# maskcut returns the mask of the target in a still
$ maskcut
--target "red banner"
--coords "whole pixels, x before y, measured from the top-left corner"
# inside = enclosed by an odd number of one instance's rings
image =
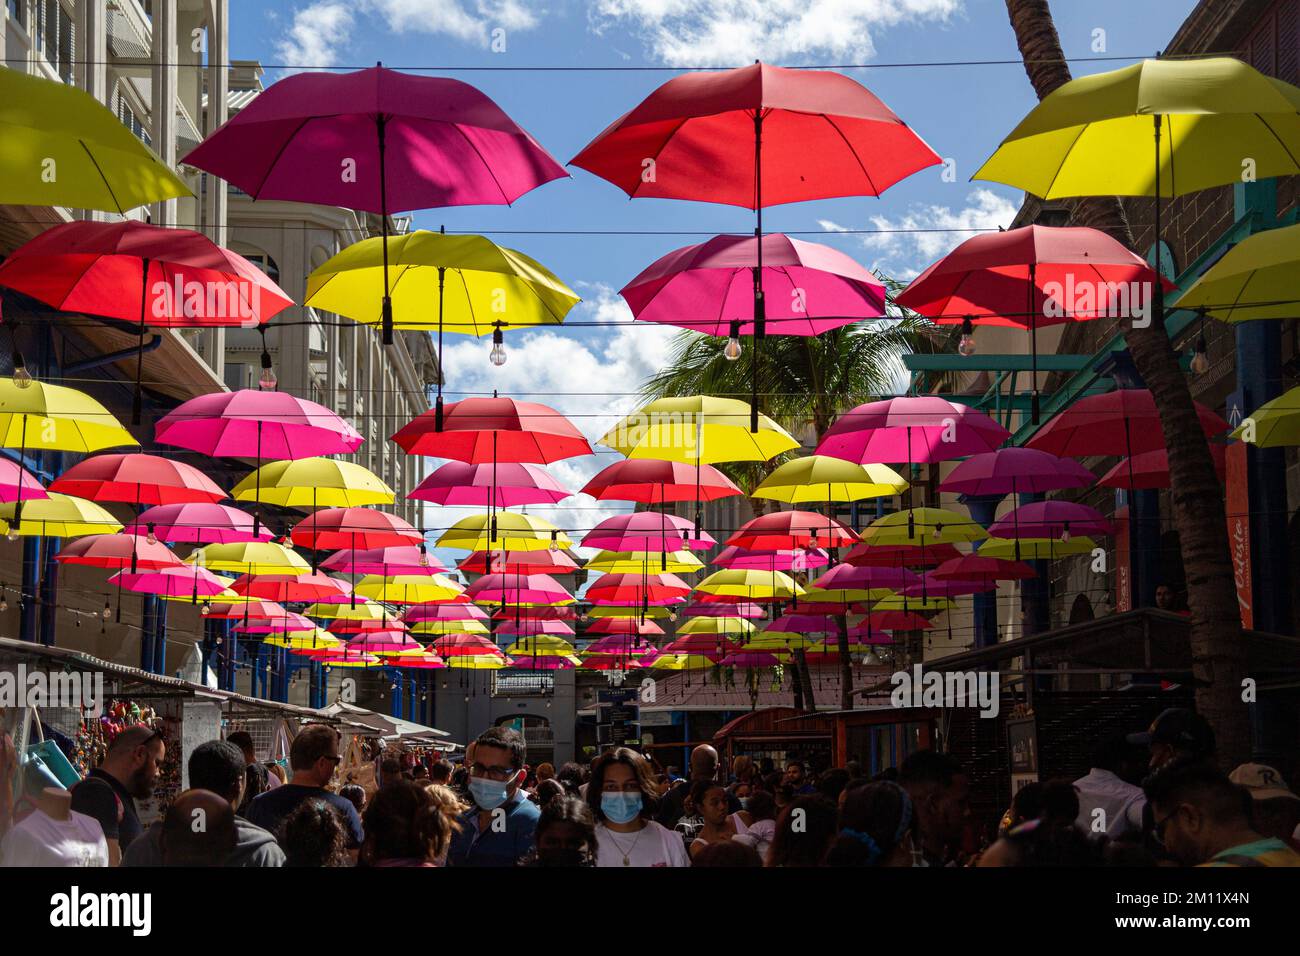
[[[1116,592],[1115,605],[1116,613],[1125,613],[1133,608],[1130,542],[1129,507],[1124,506],[1116,509],[1114,516],[1115,533],[1114,538],[1116,554]]]
[[[1253,629],[1250,521],[1249,511],[1247,445],[1243,442],[1236,442],[1226,447],[1226,480],[1225,505],[1228,526],[1229,544],[1242,626],[1247,629]]]

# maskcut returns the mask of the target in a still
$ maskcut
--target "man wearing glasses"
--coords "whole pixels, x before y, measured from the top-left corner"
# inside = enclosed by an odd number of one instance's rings
[[[247,817],[250,823],[276,834],[281,824],[301,803],[311,799],[323,800],[340,813],[344,819],[349,836],[348,845],[354,857],[363,840],[362,823],[354,805],[347,799],[326,789],[331,781],[342,758],[339,753],[339,734],[326,724],[309,724],[303,728],[293,740],[289,756],[292,776],[289,782],[257,796],[249,806]]]
[[[475,805],[460,816],[460,831],[453,836],[448,859],[450,866],[494,867],[512,867],[532,849],[535,829],[541,811],[520,790],[526,776],[524,739],[517,731],[495,726],[479,736],[467,754],[468,788]]]
[[[111,742],[100,767],[91,770],[87,777],[72,788],[71,810],[94,817],[101,825],[108,845],[110,865],[118,866],[123,853],[143,831],[134,800],[149,798],[158,784],[165,747],[162,734],[148,726],[141,724],[124,728]]]

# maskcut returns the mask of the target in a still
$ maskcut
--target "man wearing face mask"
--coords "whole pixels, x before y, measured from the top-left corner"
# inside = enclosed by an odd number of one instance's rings
[[[475,805],[460,816],[460,831],[453,838],[448,858],[448,866],[495,867],[513,867],[533,849],[535,831],[540,814],[539,808],[526,798],[521,786],[526,776],[524,739],[517,731],[496,726],[481,734],[473,744],[472,760],[467,761],[469,793]]]

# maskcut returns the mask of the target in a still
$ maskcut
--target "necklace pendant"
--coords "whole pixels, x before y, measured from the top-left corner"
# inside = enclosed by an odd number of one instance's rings
[[[623,860],[623,866],[627,867],[630,866],[630,861],[628,857],[624,855]]]

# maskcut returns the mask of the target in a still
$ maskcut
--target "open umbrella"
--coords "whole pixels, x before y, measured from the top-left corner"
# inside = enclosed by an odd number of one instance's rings
[[[804,593],[804,589],[787,575],[779,571],[762,571],[742,569],[722,569],[708,576],[697,584],[696,591],[700,598],[711,597],[721,602],[742,603],[769,603],[788,600]]]
[[[942,492],[975,496],[1035,493],[1090,486],[1094,480],[1093,474],[1075,461],[1032,448],[1007,447],[970,457],[957,465],[938,486]]]
[[[691,586],[670,572],[647,575],[633,574],[605,574],[588,585],[584,598],[594,604],[631,604],[638,603],[663,605],[683,600],[692,590]]]
[[[308,573],[311,569],[305,560],[291,550],[278,543],[270,541],[244,541],[240,542],[209,544],[192,552],[185,562],[217,571],[230,571],[252,575],[269,574],[293,574]]]
[[[241,596],[285,603],[336,602],[346,599],[352,590],[348,584],[323,573],[316,572],[303,574],[244,574],[231,585],[231,590]]]
[[[535,516],[510,512],[503,512],[494,516],[472,515],[458,521],[438,538],[436,546],[477,552],[504,549],[510,551],[537,551],[551,548],[566,549],[572,546],[570,539],[554,525]]]
[[[854,546],[844,557],[845,563],[863,566],[914,567],[932,567],[960,556],[960,552],[951,543],[941,542],[920,541],[912,544],[907,543],[886,545],[874,542],[862,542]]]
[[[713,565],[723,568],[772,569],[787,571],[807,571],[827,566],[831,562],[828,553],[821,549],[806,549],[802,548],[757,550],[728,546],[709,562]]]
[[[678,551],[709,548],[716,543],[712,537],[701,531],[688,519],[663,512],[645,511],[614,515],[601,521],[582,538],[582,547],[622,551],[659,552],[664,554]]]
[[[457,564],[458,570],[468,574],[501,573],[518,570],[526,573],[571,574],[580,570],[579,565],[563,551],[559,549],[557,539],[557,548],[534,551],[476,551]]]
[[[236,508],[207,502],[192,502],[177,504],[156,505],[143,511],[124,529],[129,533],[152,535],[159,540],[177,543],[231,543],[272,540],[274,534],[264,527],[254,533],[252,516]]]
[[[508,204],[537,186],[567,175],[545,150],[484,94],[458,79],[412,75],[377,67],[349,73],[306,72],[286,77],[267,89],[184,158],[184,163],[225,178],[255,199],[279,199],[364,210],[381,216],[384,286],[381,310],[384,344],[392,344],[393,321],[387,251],[389,211],[478,204]]]
[[[604,468],[582,488],[581,492],[599,500],[615,500],[651,504],[684,501],[710,501],[744,494],[738,486],[713,466],[705,464],[694,467],[681,462],[646,458],[629,458],[614,463]]]
[[[71,84],[32,75],[18,68],[0,71],[0,121],[5,147],[0,153],[0,204],[102,210],[121,214],[146,204],[193,194],[182,181],[114,113],[88,93]]]
[[[1163,448],[1134,455],[1131,459],[1122,458],[1095,483],[1101,487],[1138,490],[1170,488],[1170,479],[1167,452]],[[1226,446],[1218,442],[1208,444],[1219,480],[1224,480],[1226,469]]]
[[[50,493],[44,498],[0,504],[0,518],[9,536],[71,537],[114,534],[122,530],[122,526],[112,514],[95,502],[69,495]]]
[[[1295,275],[1300,263],[1300,224],[1256,232],[1232,246],[1203,273],[1177,300],[1178,308],[1201,310],[1204,314],[1228,323],[1266,319],[1289,319],[1296,315]]]
[[[357,596],[387,604],[420,604],[443,601],[462,601],[463,588],[453,580],[442,575],[392,575],[385,577],[377,575],[366,575],[355,587],[354,592]]]
[[[570,604],[575,600],[566,588],[548,574],[531,574],[510,572],[503,574],[489,574],[479,577],[466,588],[465,593],[470,600],[479,605],[522,604]]]
[[[296,546],[317,550],[394,548],[406,546],[417,552],[423,539],[423,534],[397,515],[370,508],[352,506],[327,508],[314,512],[295,526],[290,536]]]
[[[47,497],[47,490],[42,486],[37,478],[19,464],[6,458],[0,458],[0,504],[21,499],[29,500]]]
[[[391,546],[340,550],[320,563],[321,570],[350,574],[375,574],[386,575],[392,573],[416,574],[425,573],[445,573],[446,570],[429,557],[423,545],[404,544]]]
[[[188,449],[208,456],[286,460],[355,452],[364,440],[353,426],[322,405],[281,392],[246,389],[230,392],[216,392],[189,400],[166,414],[155,426],[155,442]]]
[[[652,564],[659,570],[678,574],[695,572],[703,569],[704,563],[687,549],[661,555],[643,551],[620,551],[602,550],[584,564],[584,570],[610,573],[631,574],[644,573]]]
[[[1164,436],[1155,402],[1149,389],[1120,389],[1110,392],[1087,396],[1078,400],[1049,420],[1028,442],[1028,447],[1060,456],[1078,457],[1119,455],[1129,457],[1148,451],[1164,449]],[[1223,433],[1230,427],[1222,418],[1197,402],[1195,408],[1203,430],[1208,438]]]
[[[139,505],[162,505],[192,503],[214,503],[227,497],[226,493],[198,468],[176,460],[148,454],[107,454],[87,458],[70,467],[50,484],[49,490],[102,502],[124,502]]]
[[[424,412],[391,437],[406,453],[452,459],[471,464],[498,462],[544,464],[592,452],[587,440],[563,415],[548,406],[507,398],[467,398],[446,407],[442,430],[435,428],[434,411]]]
[[[284,507],[328,507],[345,508],[373,504],[389,504],[395,500],[395,491],[366,468],[351,462],[327,458],[315,457],[288,461],[276,461],[261,467],[243,479],[231,492],[233,499],[241,501],[252,501]]]
[[[1022,505],[1005,515],[989,527],[988,534],[992,537],[1043,538],[1060,537],[1068,541],[1072,534],[1093,535],[1105,535],[1113,533],[1113,525],[1096,509],[1077,503],[1060,500],[1046,500]]]
[[[563,487],[541,466],[528,463],[471,464],[458,461],[450,461],[438,467],[406,496],[411,499],[451,506],[486,506],[491,503],[500,508],[532,504],[554,504],[571,496],[573,492]]]
[[[757,517],[745,523],[726,541],[727,545],[747,549],[837,548],[849,546],[858,540],[858,536],[851,530],[833,518],[806,511],[778,511]]]

